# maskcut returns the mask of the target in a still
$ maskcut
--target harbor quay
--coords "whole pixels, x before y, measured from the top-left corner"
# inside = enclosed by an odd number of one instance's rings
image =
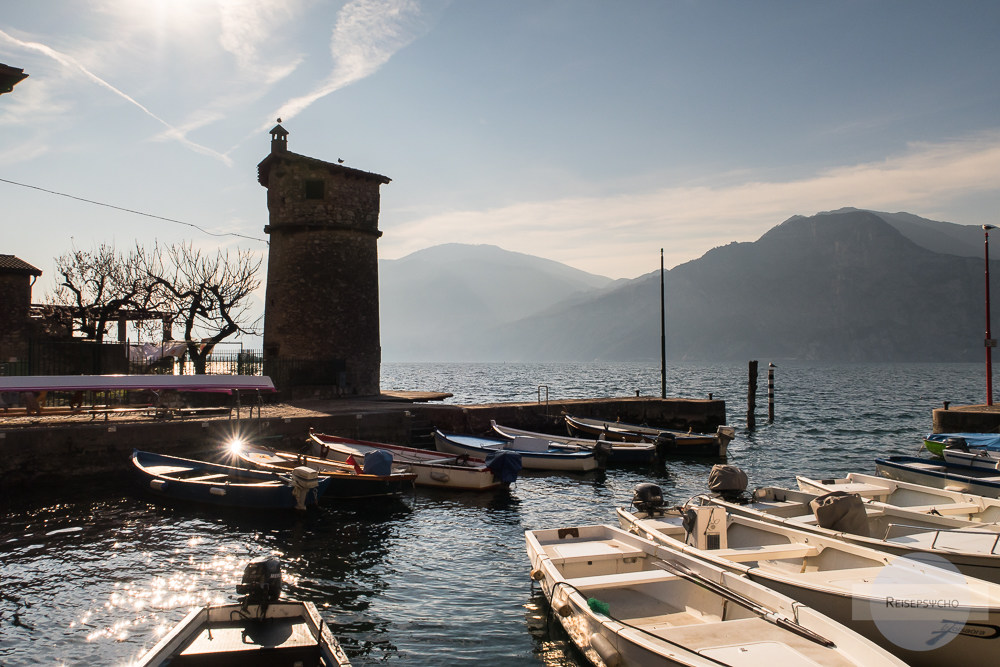
[[[956,406],[945,403],[943,407],[932,411],[933,433],[995,433],[1000,432],[1000,405],[987,405],[983,404]]]
[[[491,421],[517,428],[557,434],[565,434],[564,414],[711,433],[727,422],[724,400],[638,397],[581,399],[475,405],[422,402],[436,396],[419,392],[393,392],[376,399],[308,399],[215,411],[180,413],[169,417],[155,411],[126,411],[99,415],[69,414],[13,415],[0,413],[0,501],[8,504],[11,494],[97,476],[131,474],[131,450],[136,449],[183,457],[217,459],[221,450],[235,437],[295,452],[303,444],[310,429],[351,438],[433,449],[433,430],[483,435],[491,432]]]

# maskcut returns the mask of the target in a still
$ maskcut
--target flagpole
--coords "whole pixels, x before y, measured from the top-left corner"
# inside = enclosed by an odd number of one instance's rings
[[[664,276],[664,262],[663,247],[661,249],[660,286],[661,308],[661,398],[666,398],[666,373],[665,318]]]

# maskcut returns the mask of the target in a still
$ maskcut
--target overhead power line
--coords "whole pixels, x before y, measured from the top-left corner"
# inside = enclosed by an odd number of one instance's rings
[[[79,201],[109,208],[142,216],[165,221],[190,227],[210,236],[220,237],[229,236],[242,238],[267,244],[267,239],[230,232],[222,233],[210,231],[196,224],[131,209],[93,200],[80,197],[35,186],[17,182],[7,179],[0,178],[0,182],[6,183],[72,199]]]

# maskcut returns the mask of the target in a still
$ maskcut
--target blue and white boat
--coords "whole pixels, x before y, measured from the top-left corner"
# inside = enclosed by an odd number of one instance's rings
[[[544,439],[521,436],[511,439],[491,438],[464,434],[444,433],[435,429],[435,443],[438,451],[484,458],[490,453],[500,450],[515,451],[521,455],[522,467],[526,469],[584,472],[603,468],[607,453],[603,446],[592,450],[583,448],[575,449],[559,447]]]
[[[519,437],[526,437],[547,440],[557,447],[573,449],[582,448],[592,450],[601,444],[609,448],[608,463],[613,464],[648,464],[654,462],[658,457],[657,444],[650,442],[609,442],[596,438],[590,439],[579,437],[558,436],[498,425],[495,420],[491,420],[491,426],[501,439],[513,440]]]
[[[132,459],[133,467],[144,490],[157,497],[175,501],[195,502],[219,506],[261,509],[305,509],[309,505],[316,505],[331,483],[330,477],[320,477],[314,469],[302,465],[286,474],[246,469],[208,462],[133,450]]]
[[[960,449],[977,450],[986,450],[1000,452],[1000,433],[984,433],[958,432],[956,433],[931,433],[926,435],[924,439],[924,448],[934,456],[943,457],[945,448],[956,447]]]
[[[1000,497],[1000,470],[996,469],[995,465],[991,468],[980,468],[948,461],[933,460],[914,456],[891,456],[886,459],[876,458],[876,468],[878,475],[889,479],[995,498]]]

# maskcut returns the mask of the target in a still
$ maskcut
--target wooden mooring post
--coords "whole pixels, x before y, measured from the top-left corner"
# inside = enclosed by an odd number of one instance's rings
[[[768,423],[773,423],[774,419],[774,370],[775,366],[773,363],[769,363],[768,370]]]
[[[747,429],[754,429],[756,425],[755,418],[756,397],[757,387],[758,363],[756,360],[749,361],[748,376],[747,413]]]

